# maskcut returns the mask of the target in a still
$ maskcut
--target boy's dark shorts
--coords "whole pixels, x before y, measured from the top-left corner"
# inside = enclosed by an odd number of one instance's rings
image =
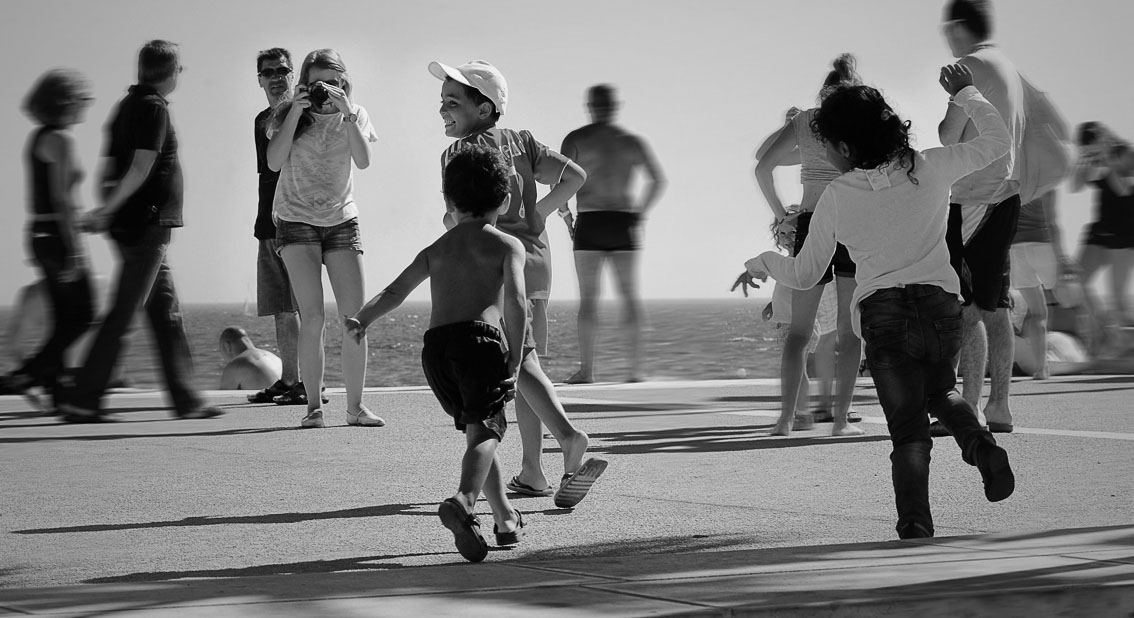
[[[500,383],[509,377],[507,371],[507,349],[503,335],[499,329],[479,320],[449,324],[430,329],[425,333],[422,354],[422,365],[428,384],[446,412],[454,419],[455,428],[463,432],[468,424],[482,423],[502,440],[507,427],[505,415],[505,392],[500,389]]]
[[[961,281],[961,291],[965,304],[975,303],[982,310],[991,311],[1012,306],[1010,291],[1010,248],[1014,238],[1021,204],[1019,195],[1015,195],[989,207],[984,224],[979,228],[967,244],[963,244],[961,205],[950,203],[946,238],[951,264]]]
[[[854,278],[856,273],[856,265],[850,257],[847,249],[843,244],[837,243],[835,254],[820,280],[818,284],[826,284],[831,282],[835,276]],[[796,218],[796,231],[794,249],[792,255],[798,255],[802,249],[809,231],[810,223],[813,216],[813,212],[803,212]]]

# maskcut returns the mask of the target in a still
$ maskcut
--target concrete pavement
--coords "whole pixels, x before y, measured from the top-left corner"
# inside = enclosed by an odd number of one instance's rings
[[[209,393],[229,414],[209,421],[172,421],[156,393],[121,393],[110,398],[122,423],[70,427],[32,413],[21,399],[0,397],[0,462],[5,476],[0,522],[0,615],[250,616],[271,615],[507,616],[640,615],[822,616],[991,615],[1004,616],[1131,616],[1134,611],[1134,421],[1132,376],[1083,376],[1013,383],[1017,433],[1000,437],[1018,474],[1017,493],[1002,504],[984,502],[977,471],[961,462],[955,442],[936,440],[931,489],[938,537],[922,542],[895,542],[886,427],[867,380],[855,399],[867,436],[831,439],[828,425],[784,439],[767,436],[776,414],[778,390],[773,381],[673,382],[559,388],[567,409],[611,467],[576,510],[556,509],[549,498],[515,498],[530,527],[519,548],[494,550],[481,565],[464,564],[436,517],[436,503],[454,491],[461,441],[425,389],[379,389],[366,393],[367,403],[390,423],[383,429],[345,427],[342,392],[332,392],[326,430],[296,430],[300,409],[247,405],[240,393]],[[519,441],[513,426],[502,448],[506,471],[518,471]],[[548,440],[544,463],[549,479],[561,474],[559,449]]]

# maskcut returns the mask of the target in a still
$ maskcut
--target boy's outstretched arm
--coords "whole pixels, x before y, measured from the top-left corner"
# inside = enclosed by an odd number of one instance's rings
[[[401,305],[410,292],[417,288],[429,276],[428,259],[425,249],[418,254],[413,262],[390,284],[364,305],[355,316],[344,316],[344,328],[347,335],[360,343],[371,323]]]
[[[567,203],[570,198],[586,183],[586,173],[580,166],[572,161],[568,161],[564,169],[559,182],[554,185],[547,195],[537,202],[535,206],[539,215],[545,218]]]
[[[507,237],[510,248],[503,265],[504,273],[502,311],[505,324],[505,337],[509,348],[508,369],[510,380],[515,378],[523,357],[523,346],[527,324],[526,291],[524,276],[525,255],[523,245],[514,237]]]

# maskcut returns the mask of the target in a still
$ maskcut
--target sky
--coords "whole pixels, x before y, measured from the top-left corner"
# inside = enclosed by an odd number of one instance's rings
[[[21,101],[41,72],[62,65],[83,71],[93,83],[96,101],[74,133],[87,177],[79,191],[85,208],[95,207],[94,184],[105,121],[136,75],[136,52],[145,41],[162,37],[180,44],[185,72],[170,99],[186,178],[185,227],[175,232],[169,258],[183,303],[254,302],[256,242],[252,235],[257,196],[252,119],[267,104],[254,76],[257,50],[285,46],[299,59],[311,50],[332,46],[342,54],[354,83],[354,102],[368,109],[378,134],[370,168],[355,172],[368,297],[382,289],[420,250],[442,233],[439,156],[448,143],[438,114],[440,83],[426,71],[432,59],[452,65],[479,58],[494,63],[507,78],[511,98],[501,126],[527,130],[555,150],[566,133],[586,123],[584,91],[596,83],[614,84],[623,103],[619,124],[648,141],[668,178],[668,188],[646,223],[640,286],[645,298],[725,298],[744,260],[772,247],[768,226],[773,218],[752,177],[754,148],[780,124],[787,107],[811,107],[832,59],[844,52],[855,53],[863,80],[881,90],[902,117],[912,121],[919,149],[937,146],[936,128],[948,98],[938,83],[938,70],[952,60],[940,32],[942,0],[796,0],[790,3],[755,0],[509,0],[337,1],[6,0],[0,31],[0,57],[10,58],[0,102],[0,183],[10,188],[0,215],[0,304],[10,303],[18,288],[36,277],[25,250],[26,174],[23,153],[32,124],[20,110]],[[1134,139],[1134,89],[1128,79],[1134,54],[1134,1],[995,0],[995,40],[1035,85],[1048,92],[1070,123],[1100,120],[1128,139]],[[554,273],[552,301],[578,299],[568,233],[556,216],[549,223]],[[1073,251],[1093,206],[1090,194],[1061,191],[1058,207],[1067,250]],[[111,274],[115,259],[105,237],[92,235],[88,240],[95,271]],[[775,178],[788,203],[799,198],[798,168],[781,168]],[[427,299],[425,285],[411,299]]]

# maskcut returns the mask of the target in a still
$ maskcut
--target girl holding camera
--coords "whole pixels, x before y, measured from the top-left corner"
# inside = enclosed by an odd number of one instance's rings
[[[323,345],[325,325],[322,267],[325,263],[339,314],[354,315],[362,306],[365,299],[357,205],[353,196],[353,165],[362,170],[370,165],[370,144],[378,139],[365,109],[351,101],[352,83],[340,54],[331,48],[309,52],[302,64],[294,97],[277,108],[268,131],[267,166],[280,172],[273,208],[280,255],[286,265],[301,317],[298,345],[299,362],[307,393],[308,408],[301,427],[324,427],[321,395],[325,358]],[[367,341],[342,337],[342,368],[347,394],[347,425],[384,426],[384,421],[362,405],[362,395],[367,359]]]

